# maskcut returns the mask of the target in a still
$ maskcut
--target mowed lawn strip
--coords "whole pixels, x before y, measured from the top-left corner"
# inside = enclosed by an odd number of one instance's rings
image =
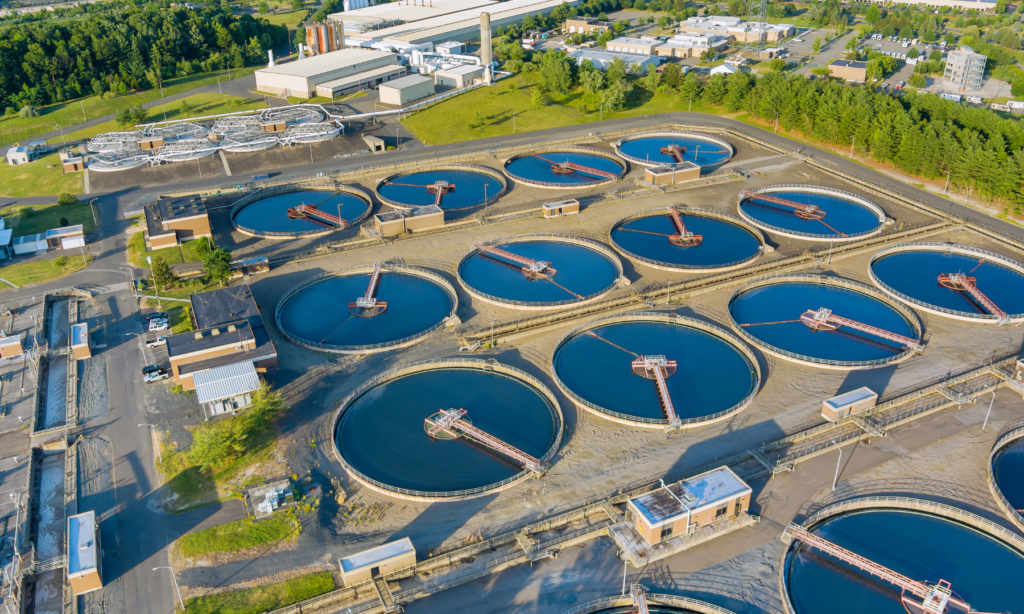
[[[59,266],[56,258],[10,265],[0,268],[0,277],[22,287],[54,280],[65,277],[85,268],[92,263],[94,256],[86,254],[84,263],[81,254],[67,254],[67,265]],[[6,284],[0,283],[0,291],[13,289]]]
[[[9,227],[14,230],[14,236],[22,236],[40,233],[52,229],[61,227],[60,219],[65,218],[70,226],[81,224],[85,234],[91,233],[95,227],[93,214],[88,203],[82,202],[72,206],[61,206],[56,204],[28,206],[5,210],[4,215]],[[33,211],[29,214],[25,214],[28,209]],[[95,211],[98,219],[99,212]]]
[[[186,611],[190,614],[260,614],[284,607],[317,596],[335,589],[331,573],[323,572],[300,576],[281,583],[255,588],[214,594],[190,599],[186,605]]]
[[[259,520],[248,518],[198,531],[185,535],[179,539],[179,547],[184,557],[190,558],[213,552],[226,552],[239,550],[282,540],[297,535],[301,527],[294,509],[279,512],[267,519]]]
[[[58,154],[55,153],[29,163],[11,166],[4,161],[0,162],[0,195],[11,197],[52,196],[60,193],[83,194],[83,172],[63,173],[63,168]]]

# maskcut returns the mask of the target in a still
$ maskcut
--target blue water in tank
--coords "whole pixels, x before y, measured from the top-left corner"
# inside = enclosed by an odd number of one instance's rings
[[[639,321],[612,324],[592,330],[601,340],[584,333],[576,335],[561,347],[554,361],[555,372],[567,388],[584,399],[604,409],[641,418],[665,419],[654,381],[646,379],[633,373],[631,367],[634,356],[609,344],[606,340],[637,354],[660,355],[677,362],[677,372],[665,378],[676,413],[682,419],[702,417],[732,408],[746,397],[756,385],[756,374],[748,359],[732,345],[709,333],[683,325]]]
[[[1000,456],[995,469],[996,479],[1000,490],[1016,511],[1024,509],[1024,442],[1019,442],[1005,450]]]
[[[526,180],[564,185],[577,185],[582,186],[608,181],[607,178],[579,171],[568,174],[560,174],[551,170],[552,163],[570,162],[598,170],[618,174],[623,171],[623,167],[616,161],[597,155],[574,152],[548,152],[535,155],[520,157],[510,162],[506,167],[510,174]]]
[[[452,308],[452,300],[442,287],[424,278],[383,270],[376,294],[377,300],[387,301],[387,310],[382,314],[369,318],[350,316],[347,305],[365,294],[370,278],[369,273],[327,278],[302,290],[287,302],[281,312],[281,325],[290,334],[313,344],[324,344],[342,346],[357,346],[391,342],[406,338],[429,329],[448,316]]]
[[[905,350],[896,344],[863,332],[850,330],[844,327],[832,332],[814,331],[798,321],[803,312],[824,307],[832,310],[834,314],[911,338],[917,337],[910,323],[894,308],[873,297],[856,291],[811,283],[783,282],[747,291],[736,297],[730,305],[731,313],[739,325],[797,320],[792,322],[744,327],[745,331],[763,342],[799,355],[828,360],[847,361],[867,361],[892,357]]]
[[[938,517],[910,512],[884,510],[854,513],[831,519],[814,529],[814,533],[856,553],[914,580],[934,583],[941,578],[951,582],[953,590],[977,612],[1021,612],[1020,580],[1024,575],[1024,556],[976,530]],[[789,565],[788,592],[797,614],[907,614],[900,601],[900,590],[885,582],[802,545],[798,554],[791,556]]]
[[[581,300],[574,294],[585,297],[609,288],[617,278],[617,271],[612,261],[606,256],[584,246],[554,241],[538,240],[498,245],[500,249],[535,260],[551,262],[557,272],[552,281],[544,280],[530,281],[521,273],[502,266],[478,253],[465,260],[460,268],[461,277],[469,286],[481,292],[501,299],[535,303],[554,303]]]
[[[307,219],[288,219],[287,210],[302,204],[314,206],[318,209],[340,217],[350,222],[365,213],[370,206],[365,200],[348,193],[334,193],[322,191],[301,191],[271,197],[259,200],[238,211],[234,217],[235,223],[242,227],[261,232],[298,232],[326,228]]]
[[[759,201],[754,194],[741,202],[739,206],[746,214],[757,221],[790,231],[800,233],[832,236],[842,239],[842,234],[853,235],[874,230],[881,225],[877,214],[864,206],[839,196],[799,191],[770,192],[770,196],[803,204],[813,204],[821,208],[826,214],[822,220],[804,220],[794,214],[794,210],[777,204]]]
[[[406,185],[395,185],[379,184],[378,191],[381,196],[407,206],[422,206],[435,204],[435,194],[429,193],[426,187],[408,187],[433,185],[436,181],[443,180],[455,185],[455,190],[443,195],[440,207],[445,210],[461,209],[481,205],[488,199],[492,199],[501,192],[501,183],[495,178],[483,173],[466,170],[450,170],[445,169],[418,172],[398,176],[391,179],[392,182]]]
[[[673,156],[661,153],[661,148],[675,145],[685,149],[683,156],[684,161],[693,162],[703,167],[718,165],[730,159],[731,153],[726,147],[710,141],[689,137],[663,135],[636,138],[623,142],[619,148],[622,153],[643,160],[659,164],[674,163],[678,162]]]
[[[941,287],[937,281],[939,274],[964,273],[975,277],[977,288],[1008,314],[1024,313],[1024,276],[1017,272],[996,262],[984,260],[984,256],[978,256],[930,251],[908,251],[885,256],[874,262],[872,268],[880,280],[894,289],[910,297],[926,304],[956,311],[977,314],[988,314],[968,293]]]
[[[504,375],[472,369],[439,369],[412,374],[382,384],[367,391],[346,410],[337,427],[336,440],[342,455],[357,471],[389,486],[422,491],[449,491],[483,487],[516,475],[520,470],[460,440],[430,440],[424,429],[424,420],[441,409],[463,408],[474,426],[536,458],[542,457],[555,440],[557,423],[548,401],[530,386]]]
[[[760,244],[755,236],[740,226],[721,219],[686,214],[681,212],[680,216],[688,231],[703,235],[703,243],[694,247],[680,247],[670,244],[667,238],[645,233],[676,234],[676,229],[669,215],[654,215],[631,220],[620,225],[612,231],[612,239],[619,247],[638,256],[664,264],[700,268],[714,268],[746,260],[757,254]]]

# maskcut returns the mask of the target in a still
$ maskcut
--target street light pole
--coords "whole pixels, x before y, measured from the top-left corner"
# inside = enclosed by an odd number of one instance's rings
[[[179,590],[176,581],[173,568],[169,567],[155,567],[152,571],[156,571],[160,569],[166,569],[170,570],[173,583],[179,599],[179,602],[183,611],[186,609],[184,604]]]
[[[836,486],[841,460],[842,452],[841,448],[834,439],[831,443],[836,446],[836,447],[839,452],[839,458],[837,461],[837,466],[835,475],[832,487],[832,491],[836,490]]]
[[[995,395],[995,391],[993,387],[992,391],[992,396],[986,415],[985,420],[983,424],[983,430],[986,430],[987,425],[994,401]]]
[[[63,141],[61,142],[66,144],[66,140],[63,131],[62,127],[60,124],[56,124],[56,125],[60,131],[62,140]]]
[[[145,346],[142,341],[141,336],[144,333],[126,333],[126,336],[131,336],[133,335],[138,337],[140,348],[143,354],[144,360],[148,365],[148,358],[146,354]]]
[[[147,423],[143,423],[138,425],[140,427],[151,427],[152,436],[154,441],[154,446],[156,450],[158,456],[158,460],[162,463],[162,457],[160,449],[159,443],[156,437],[156,426],[152,424]]]

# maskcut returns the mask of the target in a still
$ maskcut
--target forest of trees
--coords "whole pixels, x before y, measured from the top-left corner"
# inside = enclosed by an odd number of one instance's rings
[[[166,9],[156,5],[136,6],[126,2],[124,10],[106,12],[81,19],[57,21],[47,20],[28,21],[5,27],[0,34],[0,107],[17,110],[29,105],[34,107],[90,95],[127,94],[130,90],[159,87],[164,79],[266,61],[266,49],[279,47],[287,42],[287,29],[247,15],[235,17],[227,4],[213,5],[201,10]]]

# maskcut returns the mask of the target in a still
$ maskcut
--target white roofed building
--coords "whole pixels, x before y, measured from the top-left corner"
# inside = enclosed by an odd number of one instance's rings
[[[756,22],[744,22],[741,18],[713,15],[692,17],[680,23],[679,28],[680,33],[712,33],[726,36],[740,43],[746,43],[757,42],[758,37],[762,37],[764,42],[780,42],[786,38],[796,35],[796,27],[791,24],[776,24]]]
[[[374,79],[380,82],[387,81],[392,72],[397,76],[403,76],[406,71],[396,54],[370,49],[350,47],[343,49],[255,71],[257,90],[271,94],[307,98],[313,97],[317,91],[317,86],[335,81],[353,82],[357,87],[361,80],[359,76],[363,73],[375,71]]]

